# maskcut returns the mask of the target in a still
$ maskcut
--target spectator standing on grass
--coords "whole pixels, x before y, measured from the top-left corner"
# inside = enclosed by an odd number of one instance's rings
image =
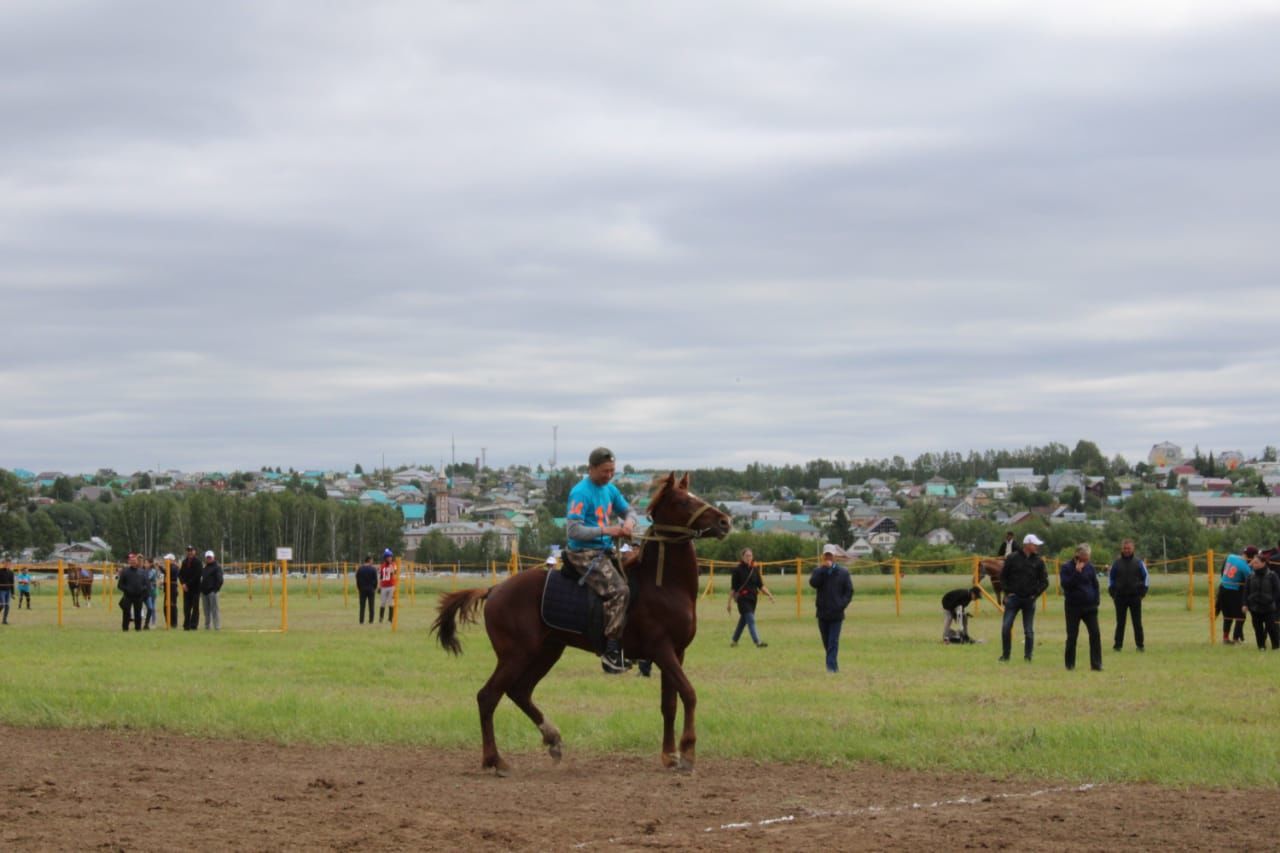
[[[374,600],[379,581],[378,571],[372,563],[372,555],[366,555],[362,564],[356,571],[355,578],[359,601],[359,623],[364,625],[366,604],[368,613],[368,622],[371,626],[374,621]]]
[[[1073,559],[1062,564],[1059,571],[1060,584],[1064,597],[1066,625],[1065,666],[1068,671],[1075,669],[1077,643],[1080,624],[1084,623],[1088,633],[1090,668],[1094,671],[1102,671],[1102,643],[1098,621],[1098,611],[1100,604],[1100,588],[1095,567],[1091,562],[1091,546],[1085,542],[1077,546]]]
[[[836,547],[829,544],[824,546],[820,565],[812,572],[809,583],[817,591],[815,605],[818,625],[826,656],[825,660],[827,673],[838,673],[838,659],[839,639],[846,610],[854,594],[854,590],[849,572],[835,561]]]
[[[1005,537],[998,549],[996,557],[1006,558],[1018,550],[1018,545],[1015,539],[1014,531],[1010,530],[1006,532]]]
[[[153,558],[147,558],[144,573],[147,580],[147,595],[144,601],[145,608],[144,621],[144,629],[149,629],[156,624],[156,602],[158,594],[160,577]]]
[[[740,619],[732,636],[731,646],[736,646],[745,627],[757,647],[762,648],[767,647],[767,643],[761,642],[756,629],[755,614],[759,593],[763,592],[770,600],[775,601],[772,595],[763,582],[760,567],[754,560],[754,555],[749,547],[740,552],[740,561],[731,573],[731,596],[726,608],[730,610],[736,601]]]
[[[1258,549],[1251,545],[1244,549],[1244,554],[1229,554],[1224,561],[1221,572],[1215,604],[1215,611],[1223,617],[1223,645],[1244,642],[1244,624],[1245,618],[1243,609],[1244,587],[1252,573],[1250,561],[1258,556]]]
[[[214,551],[207,550],[204,555],[204,564],[201,574],[199,590],[205,618],[205,629],[220,630],[220,609],[219,596],[224,580],[223,568],[217,563]]]
[[[135,631],[141,631],[143,627],[143,610],[147,592],[147,579],[141,567],[138,553],[129,553],[126,567],[119,574],[117,581],[117,590],[120,596],[119,605],[123,612],[122,623],[122,630],[127,632],[131,620]]]
[[[1250,615],[1258,649],[1264,650],[1269,636],[1272,650],[1276,650],[1280,645],[1280,628],[1277,624],[1277,610],[1280,606],[1280,577],[1275,570],[1280,567],[1257,554],[1250,563],[1253,571],[1244,588],[1244,608]]]
[[[1024,661],[1031,662],[1033,653],[1035,608],[1038,597],[1048,588],[1047,569],[1037,550],[1044,542],[1032,532],[1024,536],[1021,549],[1014,552],[1005,559],[1001,577],[1005,594],[1004,611],[1001,630],[1002,654],[999,660],[1006,663],[1010,658],[1012,625],[1016,616],[1021,612],[1024,635]]]
[[[0,565],[0,614],[2,618],[1,624],[7,625],[12,597],[16,584],[16,579],[9,560],[5,559]]]
[[[202,571],[202,565],[193,545],[188,545],[178,573],[178,581],[183,593],[183,630],[197,630],[199,626],[200,600],[200,590]]]
[[[1149,574],[1144,562],[1135,555],[1135,545],[1133,539],[1124,539],[1121,545],[1121,555],[1112,565],[1108,574],[1109,593],[1113,599],[1116,611],[1116,623],[1113,650],[1117,652],[1122,651],[1127,616],[1132,618],[1134,641],[1137,651],[1143,652],[1145,648],[1141,606],[1149,588]]]
[[[18,572],[16,578],[18,597],[17,608],[21,609],[24,599],[29,611],[31,608],[31,593],[32,577],[29,571],[26,567],[22,567]]]
[[[379,624],[383,621],[384,612],[388,612],[387,619],[394,624],[395,593],[398,577],[398,571],[392,550],[388,547],[383,554],[383,559],[378,571],[380,600],[379,605]]]
[[[967,630],[968,606],[979,599],[981,595],[981,589],[975,586],[968,588],[961,588],[950,591],[943,595],[941,603],[944,614],[944,624],[942,640],[944,644],[955,643],[972,643]],[[959,626],[958,632],[952,632],[953,623]]]

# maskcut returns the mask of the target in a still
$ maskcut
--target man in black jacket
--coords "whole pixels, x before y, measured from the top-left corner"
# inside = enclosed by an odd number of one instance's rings
[[[199,589],[205,618],[205,629],[220,630],[220,617],[219,594],[223,584],[223,569],[217,562],[213,551],[207,550],[204,555],[205,562],[202,570]]]
[[[970,588],[958,588],[943,595],[941,603],[945,614],[944,618],[943,643],[972,643],[967,630],[968,606],[979,599],[981,595],[981,589],[975,586]],[[952,632],[953,622],[959,626],[958,632]]]
[[[838,657],[839,638],[846,609],[854,594],[851,578],[847,570],[835,562],[835,547],[827,544],[823,550],[821,565],[812,572],[809,584],[817,590],[816,601],[816,616],[826,655],[826,668],[829,673],[838,673]]]
[[[178,572],[178,582],[183,594],[183,630],[198,630],[199,623],[200,582],[202,571],[202,567],[194,546],[188,544],[185,555]]]
[[[355,578],[359,599],[360,614],[359,619],[360,624],[365,624],[365,608],[366,602],[368,607],[369,625],[373,625],[374,601],[379,581],[378,570],[372,563],[371,555],[366,555],[363,563],[356,571]]]
[[[142,614],[144,600],[147,596],[148,580],[140,568],[138,555],[131,552],[128,556],[128,564],[120,574],[117,583],[117,589],[120,595],[119,605],[123,611],[122,630],[128,632],[131,617],[136,631],[142,631]]]
[[[1029,532],[1023,539],[1022,548],[1007,557],[1004,564],[1001,577],[1005,592],[1004,611],[1001,631],[1002,649],[1001,662],[1007,662],[1010,658],[1012,625],[1017,614],[1021,611],[1024,634],[1024,659],[1029,663],[1032,659],[1034,644],[1034,622],[1036,601],[1048,586],[1047,568],[1037,549],[1044,543],[1034,534]]]
[[[1142,622],[1141,604],[1148,591],[1148,571],[1143,561],[1135,556],[1135,544],[1132,539],[1124,539],[1121,545],[1121,556],[1112,565],[1108,573],[1108,588],[1116,609],[1116,624],[1113,649],[1118,652],[1122,650],[1127,615],[1132,618],[1135,647],[1140,652],[1144,651],[1144,632]]]

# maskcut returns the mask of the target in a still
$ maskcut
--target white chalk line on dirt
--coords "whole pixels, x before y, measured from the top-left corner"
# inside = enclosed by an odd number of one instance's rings
[[[916,810],[930,810],[961,805],[970,805],[999,800],[1029,799],[1061,793],[1082,793],[1100,787],[1092,782],[1080,785],[1049,788],[1027,792],[1001,793],[973,796],[966,795],[954,798],[923,803],[915,802],[908,804],[891,806],[871,805],[854,809],[834,810],[810,810],[800,815],[787,815],[755,821],[739,821],[704,828],[703,833],[761,828],[797,822],[808,819],[824,819],[886,814]],[[608,838],[604,843],[613,844],[628,840],[624,837]],[[583,842],[574,845],[575,850],[589,847],[592,842]]]

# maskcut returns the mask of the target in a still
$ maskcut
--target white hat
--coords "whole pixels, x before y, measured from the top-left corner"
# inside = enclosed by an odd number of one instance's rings
[[[207,550],[204,554],[204,559],[214,559],[216,554],[211,550]]]
[[[547,565],[553,566],[557,564],[557,558],[555,555],[551,555],[546,558],[545,563]]]
[[[825,555],[841,556],[843,553],[839,547],[833,544],[825,544],[822,550],[822,554]]]
[[[1023,539],[1023,545],[1032,544],[1038,546],[1045,544],[1040,538],[1033,533],[1028,533]]]
[[[632,550],[630,544],[623,544],[620,549],[620,553],[627,553]]]

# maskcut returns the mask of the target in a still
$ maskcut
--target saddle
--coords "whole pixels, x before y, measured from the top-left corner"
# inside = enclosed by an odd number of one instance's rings
[[[544,585],[541,603],[541,616],[544,623],[553,629],[586,636],[593,649],[602,654],[608,644],[604,634],[605,617],[602,598],[582,581],[588,570],[587,564],[567,550],[562,552],[563,564],[561,569],[549,571]],[[635,575],[628,575],[628,584],[631,588],[628,613],[635,601]]]
[[[602,599],[584,584],[580,584],[576,573],[572,575],[562,570],[548,571],[542,594],[541,609],[542,620],[551,628],[587,637],[593,649],[602,654],[606,646],[604,631],[605,622]]]

